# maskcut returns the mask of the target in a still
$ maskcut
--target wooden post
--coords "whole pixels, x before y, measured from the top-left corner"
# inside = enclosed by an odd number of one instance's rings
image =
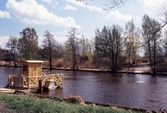
[[[42,80],[39,80],[38,83],[39,88],[39,92],[42,93],[43,91],[42,84]]]

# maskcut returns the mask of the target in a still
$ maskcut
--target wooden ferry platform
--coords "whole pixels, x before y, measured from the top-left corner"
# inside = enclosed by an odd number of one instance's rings
[[[38,90],[42,91],[42,88],[55,89],[57,87],[61,87],[59,86],[63,85],[64,78],[63,74],[57,74],[59,73],[54,74],[46,73],[42,72],[42,65],[43,61],[37,60],[26,60],[22,62],[22,74],[18,75],[9,75],[8,78],[8,83],[7,88],[2,88],[1,87],[0,92],[9,92],[14,90],[15,91],[21,91],[32,92],[36,92]]]

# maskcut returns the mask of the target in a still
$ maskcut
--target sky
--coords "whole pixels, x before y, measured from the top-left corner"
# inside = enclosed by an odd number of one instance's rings
[[[117,24],[121,26],[121,27],[125,27],[125,24],[132,19],[137,27],[141,27],[143,15],[146,14],[153,18],[157,19],[161,22],[164,15],[165,7],[167,7],[167,0],[126,0],[123,6],[105,10],[103,10],[108,8],[104,3],[105,0],[86,0],[83,2],[77,2],[77,0],[0,0],[0,46],[5,49],[6,44],[10,36],[14,36],[20,38],[20,33],[24,29],[28,27],[35,28],[36,32],[39,37],[39,43],[41,44],[43,39],[43,35],[47,29],[49,31],[54,35],[54,37],[58,42],[63,43],[67,40],[68,31],[73,27],[77,28],[79,34],[92,39],[95,35],[95,30],[98,28],[102,29],[103,26],[112,26],[113,24]]]

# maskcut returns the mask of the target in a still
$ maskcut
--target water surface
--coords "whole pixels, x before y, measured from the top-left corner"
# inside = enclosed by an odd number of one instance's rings
[[[145,109],[157,110],[162,109],[167,110],[167,77],[165,76],[156,76],[137,74],[126,74],[118,73],[118,74],[90,72],[83,72],[81,71],[77,72],[58,70],[54,70],[50,72],[53,73],[60,73],[64,74],[64,83],[62,87],[58,89],[51,91],[47,92],[43,92],[43,95],[47,95],[61,97],[61,98],[70,96],[71,95],[77,95],[82,96],[83,100],[93,102],[108,104],[117,105],[128,107],[142,108]],[[20,74],[21,70],[18,68],[14,69],[14,68],[1,67],[0,70],[0,87],[2,87],[6,86],[7,82],[7,76],[10,74]],[[47,70],[42,70],[45,71]]]

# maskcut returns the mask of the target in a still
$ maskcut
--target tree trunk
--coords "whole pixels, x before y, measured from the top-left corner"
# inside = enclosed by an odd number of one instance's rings
[[[156,74],[156,70],[155,68],[156,60],[155,62],[156,58],[156,50],[155,39],[154,40],[154,59],[153,70],[153,74]]]
[[[49,59],[50,67],[50,72],[53,68],[52,65],[52,59]]]
[[[49,51],[50,56],[49,54],[50,59],[49,57],[50,68],[50,72],[53,68],[52,65],[52,51],[50,46],[49,48],[50,53]]]
[[[16,54],[14,49],[13,60],[14,64],[14,68],[17,67],[16,60],[16,58],[15,54]]]
[[[152,56],[151,49],[150,42],[148,42],[148,48],[149,56],[150,66],[153,73],[154,73],[153,65]]]
[[[16,61],[14,59],[14,67],[17,67]]]

